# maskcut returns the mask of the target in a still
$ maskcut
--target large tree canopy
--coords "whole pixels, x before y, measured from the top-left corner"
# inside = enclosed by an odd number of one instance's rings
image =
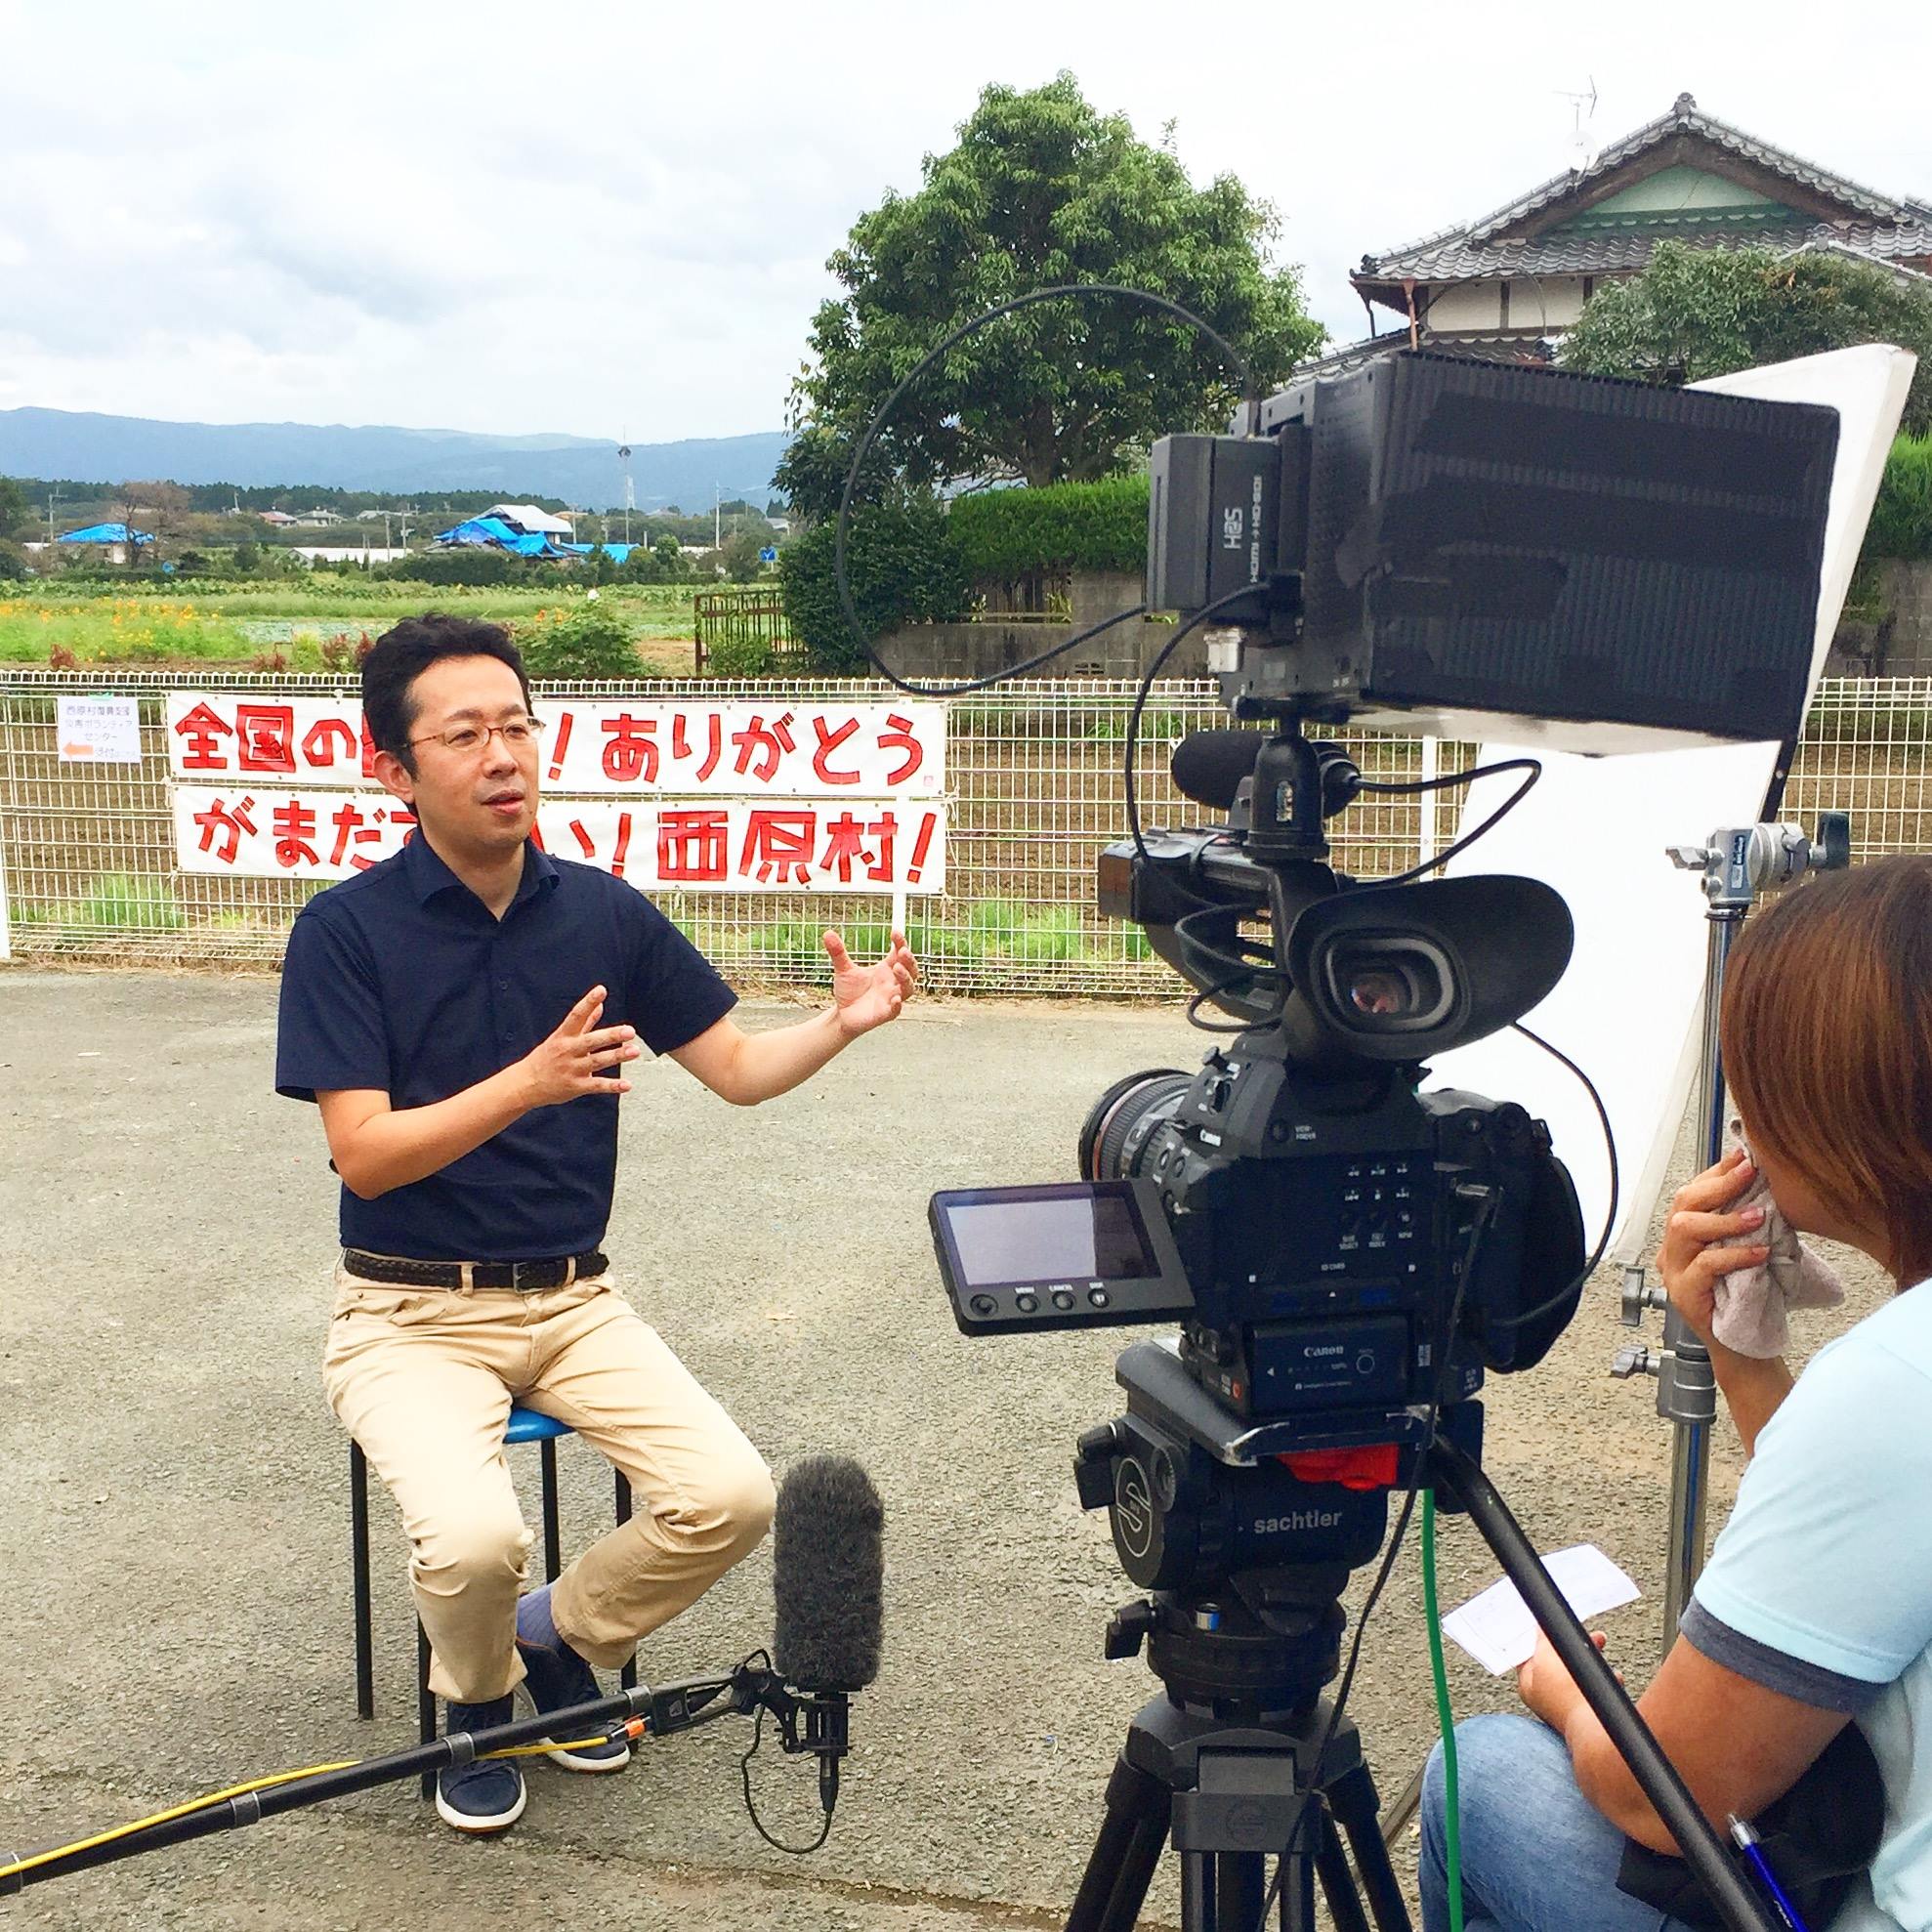
[[[1783,255],[1761,248],[1702,249],[1672,242],[1659,245],[1645,273],[1599,289],[1560,346],[1559,360],[1570,369],[1678,384],[1858,344],[1886,342],[1913,351],[1919,363],[1906,410],[1905,428],[1920,435],[1932,429],[1932,283],[1825,250]]]
[[[820,306],[811,329],[812,362],[792,388],[793,441],[777,478],[799,511],[821,516],[836,506],[853,446],[879,402],[947,334],[996,304],[1045,285],[1112,281],[1161,295],[1198,314],[1248,357],[1258,382],[1277,381],[1323,339],[1303,311],[1298,272],[1269,262],[1277,217],[1230,175],[1196,189],[1172,151],[1138,141],[1124,116],[1098,114],[1067,73],[1033,91],[988,86],[951,151],[923,161],[924,188],[862,216],[828,265],[847,293]],[[881,440],[872,491],[889,476],[913,486],[1017,479],[1031,484],[1097,480],[1120,469],[1155,436],[1221,422],[1239,387],[1212,346],[1186,324],[1140,305],[1090,298],[1041,304],[1001,319],[961,343],[901,403]]]

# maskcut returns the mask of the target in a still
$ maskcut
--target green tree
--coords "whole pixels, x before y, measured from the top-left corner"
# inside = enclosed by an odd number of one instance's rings
[[[947,334],[995,305],[1047,284],[1108,282],[1142,288],[1192,309],[1243,352],[1261,383],[1277,380],[1322,341],[1322,329],[1304,314],[1298,271],[1270,264],[1278,218],[1230,174],[1197,189],[1170,148],[1140,142],[1124,115],[1098,113],[1069,72],[1030,92],[989,85],[951,151],[923,161],[924,187],[861,216],[828,265],[846,293],[821,305],[811,326],[812,361],[793,387],[789,411],[795,436],[774,481],[801,515],[824,516],[836,507],[853,445],[880,401]],[[963,342],[903,399],[881,438],[869,497],[892,476],[914,487],[960,481],[1090,482],[1129,466],[1140,448],[1159,434],[1219,423],[1238,395],[1238,382],[1211,345],[1187,325],[1139,304],[1091,298],[1040,304],[1004,318]]]
[[[0,538],[5,538],[30,521],[31,512],[26,493],[17,482],[0,475]]]
[[[763,527],[756,529],[742,529],[727,535],[717,555],[734,582],[750,583],[758,577],[764,567],[760,561],[760,551],[769,544],[769,530]]]
[[[1858,344],[1886,342],[1911,350],[1919,357],[1903,426],[1916,435],[1932,430],[1932,285],[1910,281],[1882,266],[1820,250],[1782,255],[1763,248],[1704,249],[1669,241],[1659,244],[1642,274],[1599,288],[1558,352],[1564,366],[1583,372],[1632,377],[1675,385]]]

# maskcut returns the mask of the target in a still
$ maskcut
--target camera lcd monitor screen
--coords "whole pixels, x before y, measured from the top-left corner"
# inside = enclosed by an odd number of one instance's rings
[[[1152,1277],[1160,1273],[1129,1196],[1079,1188],[974,1203],[948,1202],[946,1218],[965,1285],[975,1287],[1048,1281],[1116,1281]]]

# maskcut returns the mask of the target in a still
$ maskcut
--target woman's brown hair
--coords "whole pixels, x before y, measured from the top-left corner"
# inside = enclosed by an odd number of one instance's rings
[[[1849,1220],[1885,1229],[1899,1284],[1911,1285],[1932,1275],[1932,857],[1899,857],[1826,875],[1792,889],[1748,923],[1730,959],[1721,1012],[1720,1038],[1725,1076],[1747,1129],[1769,1152],[1795,1166],[1825,1203]]]

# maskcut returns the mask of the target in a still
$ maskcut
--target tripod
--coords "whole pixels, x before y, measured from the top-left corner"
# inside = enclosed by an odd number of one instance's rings
[[[1183,1923],[1188,1932],[1255,1932],[1267,1892],[1266,1859],[1283,1857],[1278,1922],[1284,1932],[1313,1932],[1318,1879],[1337,1932],[1407,1932],[1409,1920],[1377,1820],[1378,1800],[1355,1725],[1343,1719],[1328,1737],[1330,1706],[1294,1689],[1313,1664],[1318,1684],[1332,1673],[1342,1614],[1334,1603],[1288,1615],[1284,1630],[1241,1608],[1165,1594],[1118,1613],[1110,1630],[1109,1655],[1147,1635],[1152,1665],[1168,1689],[1135,1715],[1110,1780],[1104,1819],[1068,1919],[1067,1932],[1131,1932],[1168,1839],[1182,1859]],[[1269,1709],[1283,1695],[1303,1699],[1293,1708]],[[1256,1684],[1257,1673],[1279,1679],[1271,1689]]]
[[[1140,1343],[1120,1356],[1115,1374],[1129,1394],[1129,1415],[1083,1437],[1076,1471],[1085,1507],[1112,1501],[1116,1549],[1129,1573],[1155,1592],[1115,1612],[1105,1647],[1110,1658],[1146,1652],[1164,1692],[1136,1714],[1109,1784],[1104,1819],[1067,1922],[1067,1932],[1132,1932],[1166,1843],[1182,1858],[1183,1932],[1260,1932],[1267,1857],[1281,1858],[1279,1923],[1283,1932],[1313,1932],[1318,1880],[1336,1932],[1407,1932],[1410,1922],[1377,1821],[1378,1801],[1357,1731],[1319,1693],[1335,1673],[1344,1619],[1338,1599],[1350,1573],[1381,1539],[1382,1497],[1358,1499],[1365,1537],[1329,1560],[1261,1569],[1224,1568],[1212,1588],[1197,1587],[1189,1574],[1203,1546],[1227,1548],[1210,1485],[1227,1479],[1230,1495],[1280,1514],[1279,1491],[1269,1491],[1281,1424],[1252,1423],[1218,1408],[1169,1351]],[[1451,1423],[1474,1403],[1447,1409],[1434,1438],[1409,1451],[1425,1458],[1418,1477],[1465,1510],[1555,1650],[1732,1932],[1771,1932],[1777,1927],[1536,1556],[1533,1547]],[[1333,1512],[1308,1511],[1324,1534],[1338,1530],[1352,1504],[1335,1496]]]

